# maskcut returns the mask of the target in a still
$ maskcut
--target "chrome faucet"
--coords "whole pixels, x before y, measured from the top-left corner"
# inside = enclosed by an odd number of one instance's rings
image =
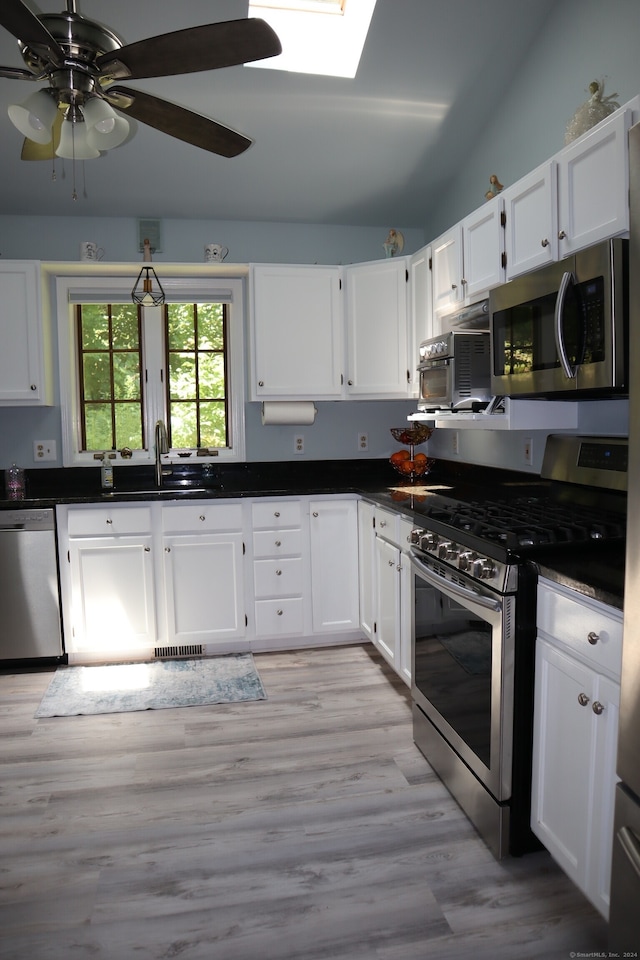
[[[163,476],[171,473],[171,469],[163,470],[161,460],[161,455],[169,453],[168,438],[165,424],[162,420],[158,420],[155,425],[155,480],[157,488],[162,486]]]

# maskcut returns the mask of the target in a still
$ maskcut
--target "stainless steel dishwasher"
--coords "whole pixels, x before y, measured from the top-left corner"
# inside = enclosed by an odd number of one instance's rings
[[[24,508],[0,511],[0,605],[2,625],[0,632],[0,661],[40,658],[59,658],[63,655],[56,550],[55,519],[53,509]]]

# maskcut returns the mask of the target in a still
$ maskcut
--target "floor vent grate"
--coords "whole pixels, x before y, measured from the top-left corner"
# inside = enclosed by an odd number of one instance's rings
[[[202,644],[194,644],[190,645],[186,645],[159,647],[154,648],[154,657],[159,659],[168,658],[202,656],[204,652]]]

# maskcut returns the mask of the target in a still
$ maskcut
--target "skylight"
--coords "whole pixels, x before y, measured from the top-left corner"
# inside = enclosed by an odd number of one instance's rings
[[[355,78],[375,5],[377,0],[249,0],[249,16],[262,18],[270,24],[279,36],[284,51],[279,56],[249,63],[248,67],[349,78]]]

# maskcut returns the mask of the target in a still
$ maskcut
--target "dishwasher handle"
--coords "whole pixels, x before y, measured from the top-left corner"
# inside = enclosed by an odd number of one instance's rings
[[[25,523],[4,524],[0,523],[0,532],[8,532],[20,530],[25,530]]]

